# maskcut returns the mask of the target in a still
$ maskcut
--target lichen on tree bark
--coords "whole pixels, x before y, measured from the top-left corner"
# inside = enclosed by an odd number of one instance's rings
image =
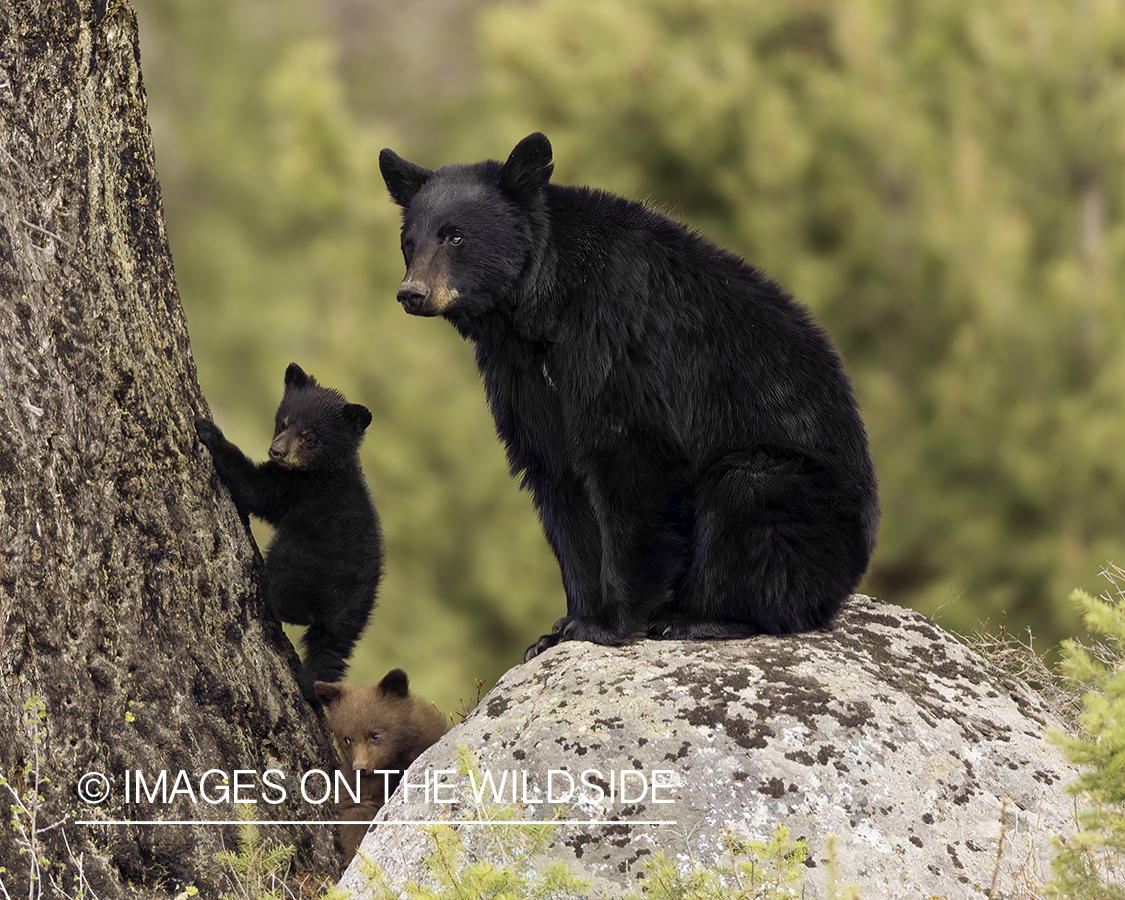
[[[294,651],[262,603],[260,557],[196,438],[191,421],[207,411],[197,380],[167,240],[146,112],[135,16],[123,2],[25,0],[0,6],[0,771],[24,794],[31,784],[23,769],[36,755],[23,706],[30,697],[41,697],[45,705],[43,820],[235,819],[234,805],[194,801],[181,792],[171,804],[124,802],[125,773],[185,772],[196,781],[209,769],[287,772],[290,802],[255,806],[260,820],[332,818],[327,809],[293,801],[297,777],[308,769],[331,769],[335,758],[327,731],[296,690]],[[55,877],[74,885],[68,861],[82,855],[84,876],[100,898],[173,895],[192,883],[208,896],[222,887],[214,853],[235,834],[218,826],[70,825],[43,835],[45,855],[59,865]],[[298,845],[300,865],[331,870],[337,863],[330,827],[275,827],[267,837]],[[0,859],[10,893],[30,871],[7,827],[0,837]],[[96,807],[81,801],[77,780],[87,771],[104,772],[112,784],[109,799]],[[5,819],[9,796],[0,789]]]

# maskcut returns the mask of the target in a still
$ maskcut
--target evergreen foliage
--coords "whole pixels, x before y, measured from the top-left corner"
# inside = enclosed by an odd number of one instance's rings
[[[43,771],[47,760],[47,707],[41,696],[31,696],[23,705],[24,720],[22,730],[26,736],[28,756],[19,775],[9,779],[0,770],[0,809],[7,805],[7,829],[10,833],[10,843],[0,842],[0,897],[9,900],[17,892],[21,882],[26,884],[28,897],[55,896],[69,900],[98,900],[86,878],[81,855],[76,860],[65,838],[65,828],[71,818],[71,813],[51,822],[46,809],[46,796],[51,780]],[[65,858],[52,859],[45,849],[43,836],[56,829],[62,830],[67,854]]]
[[[711,868],[696,865],[685,873],[661,851],[645,865],[645,873],[638,890],[624,896],[624,900],[790,900],[804,895],[800,880],[800,873],[808,853],[804,839],[790,840],[788,828],[778,823],[769,841],[742,838],[728,829],[723,835],[724,849],[728,859]]]
[[[903,3],[886,0],[545,0],[481,5],[443,0],[427,5],[326,3],[321,18],[297,0],[152,0],[139,12],[145,75],[172,244],[201,381],[221,426],[240,447],[267,446],[275,371],[294,359],[374,411],[364,466],[386,528],[388,565],[378,613],[355,659],[359,680],[401,665],[447,710],[478,676],[491,684],[565,608],[558,571],[526,498],[508,476],[468,347],[448,327],[404,315],[393,299],[402,269],[397,214],[376,173],[377,149],[391,145],[426,166],[496,157],[534,129],[546,132],[555,148],[558,182],[593,184],[664,206],[774,275],[831,328],[848,362],[864,411],[881,483],[883,527],[866,590],[941,618],[941,624],[965,633],[1000,622],[1050,647],[1079,626],[1063,597],[1115,552],[1125,480],[1125,302],[1125,8],[1112,0]]]
[[[426,826],[430,848],[423,858],[424,873],[396,889],[379,866],[358,852],[367,894],[380,900],[482,900],[501,897],[510,900],[559,900],[592,896],[589,883],[573,874],[562,860],[542,867],[542,857],[554,838],[556,827],[548,823],[502,824],[523,819],[527,811],[519,804],[469,803],[457,821]],[[805,896],[800,874],[809,853],[805,839],[791,840],[788,829],[779,823],[767,841],[742,837],[729,830],[724,833],[725,858],[713,867],[696,864],[683,868],[662,852],[646,862],[636,890],[624,896],[624,900],[783,900]],[[853,886],[839,886],[836,881],[835,838],[828,836],[828,900],[851,900],[858,896]],[[459,775],[478,774],[474,757],[466,747],[458,747]],[[351,892],[337,887],[324,895],[324,900],[347,900]]]
[[[844,351],[865,413],[881,483],[883,526],[867,592],[931,613],[942,607],[942,623],[967,633],[1005,609],[1016,631],[1030,624],[1039,639],[1053,645],[1078,624],[1061,599],[1113,552],[1120,538],[1118,498],[1125,488],[1125,423],[1119,386],[1125,378],[1125,170],[1125,8],[1108,0],[1079,4],[1017,0],[924,4],[871,0],[741,3],[736,0],[546,0],[489,7],[479,26],[487,109],[496,112],[480,137],[542,129],[554,142],[558,181],[584,181],[672,206],[683,218],[776,276],[827,323]]]
[[[297,849],[293,846],[268,842],[263,839],[256,821],[255,807],[248,804],[238,805],[239,826],[236,850],[224,850],[215,855],[216,860],[228,873],[235,892],[223,894],[222,900],[280,900],[293,894],[286,885],[284,879]]]
[[[360,454],[366,479],[383,521],[387,562],[378,608],[350,663],[352,681],[376,680],[394,665],[409,670],[421,693],[452,710],[480,676],[490,684],[517,659],[563,601],[559,573],[527,498],[509,476],[469,349],[451,329],[406,316],[394,299],[403,264],[398,249],[399,212],[389,200],[376,163],[379,148],[404,143],[386,122],[360,122],[345,97],[338,44],[307,18],[307,7],[267,0],[160,2],[140,11],[145,73],[177,272],[201,382],[219,427],[253,458],[263,459],[271,437],[277,373],[292,361],[370,409],[375,416]],[[270,532],[255,522],[259,546],[265,548]]]
[[[1125,570],[1115,567],[1105,572],[1113,586],[1113,594],[1097,598],[1080,589],[1073,592],[1070,599],[1080,611],[1084,622],[1098,642],[1086,647],[1074,640],[1064,641],[1061,673],[1074,685],[1084,690],[1078,735],[1056,732],[1052,737],[1083,770],[1071,789],[1080,796],[1079,834],[1059,842],[1060,848],[1054,866],[1056,879],[1051,886],[1057,896],[1087,900],[1121,900],[1125,895],[1122,878],[1125,873]]]
[[[520,804],[482,803],[463,808],[458,821],[436,823],[424,827],[430,846],[423,859],[424,870],[397,889],[391,885],[380,867],[358,850],[359,867],[373,896],[381,900],[487,900],[491,898],[510,898],[514,900],[550,900],[560,898],[589,896],[589,883],[573,874],[565,863],[558,861],[537,870],[535,864],[551,843],[556,828],[548,823],[503,824],[524,819],[527,810]],[[458,747],[459,774],[480,777],[474,756],[464,747]]]

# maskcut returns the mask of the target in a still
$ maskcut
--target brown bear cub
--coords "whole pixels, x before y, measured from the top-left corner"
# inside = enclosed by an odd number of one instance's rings
[[[337,810],[337,818],[358,824],[339,826],[339,840],[345,855],[345,866],[351,861],[374,816],[398,786],[402,774],[423,751],[438,741],[447,730],[445,718],[432,702],[410,693],[407,673],[401,669],[393,669],[377,684],[367,684],[353,688],[341,683],[315,682],[315,693],[324,708],[341,756],[345,774],[360,771],[360,802],[355,802],[343,791]],[[391,775],[374,774],[391,770]]]

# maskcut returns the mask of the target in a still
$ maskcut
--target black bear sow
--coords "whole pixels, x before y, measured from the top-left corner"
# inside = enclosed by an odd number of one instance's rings
[[[316,705],[315,681],[341,681],[347,661],[371,614],[383,568],[384,548],[380,522],[359,465],[358,450],[372,417],[367,407],[347,402],[339,392],[323,387],[294,363],[286,369],[284,394],[278,410],[268,461],[256,465],[211,422],[197,418],[195,426],[201,442],[210,450],[217,470],[242,515],[256,515],[274,526],[275,532],[266,557],[267,596],[272,610],[283,622],[308,626],[303,639],[305,653],[299,683],[305,698]]]
[[[745,261],[647,207],[592,188],[551,185],[552,151],[546,136],[536,133],[519,142],[504,164],[492,161],[427,170],[384,149],[379,163],[391,196],[403,208],[402,247],[407,269],[397,297],[409,314],[445,317],[473,344],[489,403],[513,473],[521,473],[560,565],[568,614],[526,652],[526,659],[564,639],[616,644],[643,637],[713,638],[799,631],[824,626],[860,581],[875,545],[879,517],[874,470],[853,390],[829,337],[783,289]]]

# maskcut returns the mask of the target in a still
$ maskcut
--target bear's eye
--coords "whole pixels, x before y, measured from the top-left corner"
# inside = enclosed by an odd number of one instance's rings
[[[448,242],[453,245],[460,245],[464,242],[464,238],[459,232],[451,232],[447,238]]]
[[[306,446],[313,446],[317,441],[317,435],[313,432],[305,432],[300,435],[301,442]]]
[[[369,739],[373,742],[378,742],[380,739],[380,734],[377,732],[373,732],[369,735]]]
[[[343,742],[345,746],[350,746],[352,740],[348,737],[344,737]]]

